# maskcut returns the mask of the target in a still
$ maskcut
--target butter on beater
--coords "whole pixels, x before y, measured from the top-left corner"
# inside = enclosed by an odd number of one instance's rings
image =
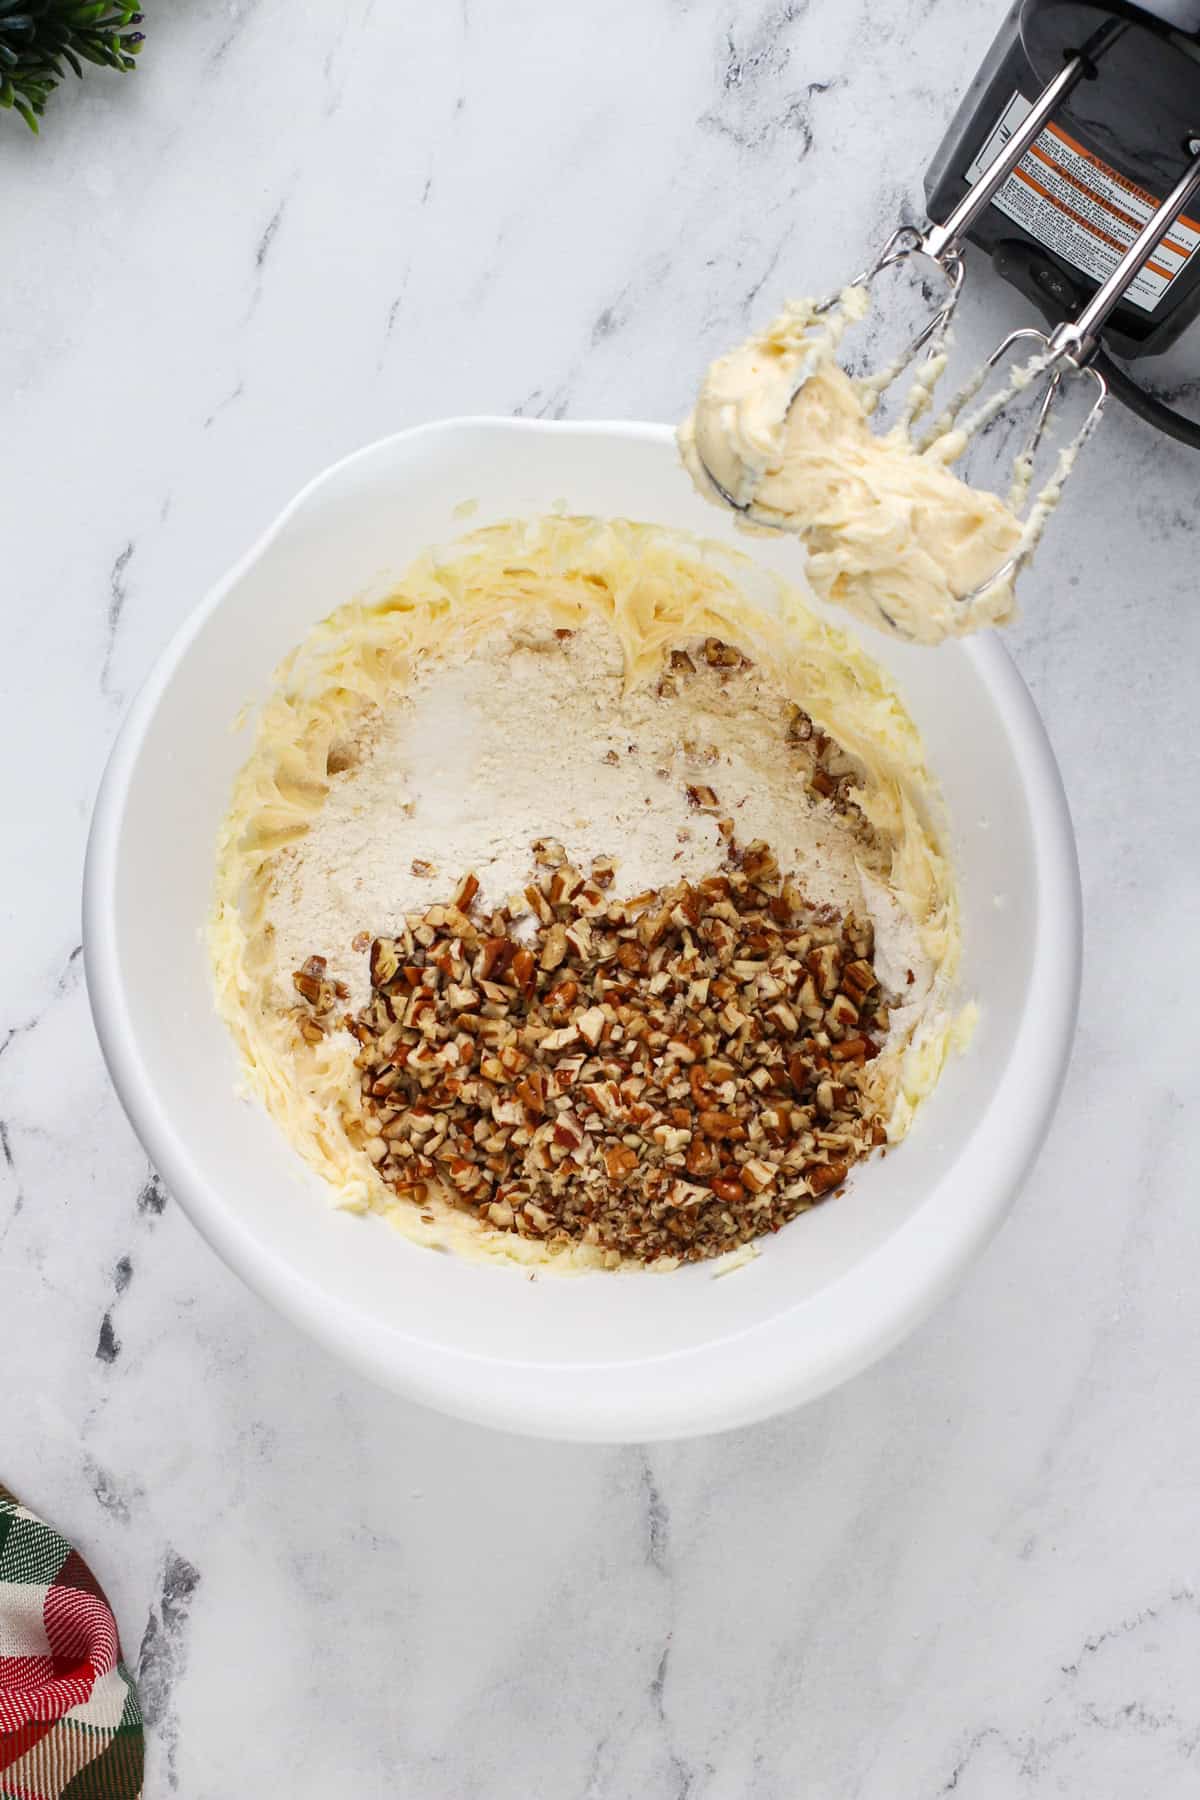
[[[754,507],[748,522],[796,534],[808,550],[807,578],[814,594],[882,630],[925,645],[1005,622],[1014,614],[1012,575],[992,583],[974,600],[965,599],[1003,566],[1023,542],[1023,524],[997,495],[970,487],[947,464],[964,443],[963,433],[949,433],[918,452],[902,425],[877,435],[869,421],[878,386],[849,377],[835,359],[843,331],[864,316],[868,303],[865,288],[851,287],[827,310],[810,301],[793,301],[769,328],[711,365],[694,409],[678,431],[679,450],[696,486],[706,498]]]

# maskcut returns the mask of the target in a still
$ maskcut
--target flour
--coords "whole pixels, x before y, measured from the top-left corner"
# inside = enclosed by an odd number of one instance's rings
[[[485,908],[521,894],[530,879],[535,838],[555,838],[584,872],[598,854],[616,861],[615,895],[712,873],[726,857],[716,817],[696,809],[687,788],[710,786],[741,844],[765,838],[814,903],[865,910],[857,856],[865,849],[844,818],[805,790],[803,757],[786,736],[791,703],[760,671],[711,670],[696,653],[696,673],[626,691],[619,639],[600,619],[563,638],[524,619],[520,631],[496,630],[462,659],[451,653],[423,658],[407,688],[372,717],[353,766],[339,773],[305,837],[281,853],[265,919],[273,928],[273,988],[280,1004],[292,1003],[291,973],[313,952],[328,957],[331,973],[348,983],[353,1006],[367,998],[366,959],[350,947],[358,933],[387,934],[406,912],[446,899],[462,873],[475,872]],[[873,914],[888,907],[883,888],[877,887]],[[432,865],[432,874],[414,874],[414,863]]]

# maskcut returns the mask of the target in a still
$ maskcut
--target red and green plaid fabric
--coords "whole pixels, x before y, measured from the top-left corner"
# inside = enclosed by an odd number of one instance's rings
[[[134,1686],[122,1663],[116,1623],[107,1602],[85,1562],[60,1535],[0,1486],[0,1800],[137,1800],[142,1792],[144,1743],[141,1714]]]

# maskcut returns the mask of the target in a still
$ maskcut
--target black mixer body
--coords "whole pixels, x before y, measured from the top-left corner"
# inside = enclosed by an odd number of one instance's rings
[[[1067,94],[1051,120],[970,230],[968,239],[989,255],[997,271],[1033,301],[1051,322],[1075,316],[1100,285],[1200,146],[1200,0],[1159,0],[1154,4],[1090,4],[1077,0],[1017,0],[957,111],[925,177],[929,217],[943,222],[987,163],[1032,109],[1032,104],[1072,57],[1081,53],[1089,63],[1087,76]],[[1163,352],[1200,311],[1200,212],[1183,214],[1112,314],[1104,330],[1104,345],[1124,360]]]

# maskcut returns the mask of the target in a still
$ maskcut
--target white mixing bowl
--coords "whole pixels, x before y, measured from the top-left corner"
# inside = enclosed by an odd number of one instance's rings
[[[84,899],[87,979],[99,1038],[123,1106],[166,1183],[216,1250],[262,1296],[365,1374],[420,1401],[470,1419],[543,1436],[614,1441],[694,1434],[761,1418],[832,1388],[895,1344],[941,1297],[1005,1214],[1046,1132],[1065,1072],[1077,1005],[1081,928],[1074,841],[1059,775],[1039,718],[1005,651],[995,637],[924,651],[872,638],[869,650],[892,672],[921,730],[950,809],[965,916],[964,986],[981,1004],[971,1051],[953,1061],[903,1149],[858,1171],[844,1197],[793,1222],[754,1263],[718,1280],[702,1263],[670,1274],[540,1278],[420,1250],[381,1220],[340,1214],[264,1112],[236,1097],[234,1048],[212,1005],[202,928],[209,903],[215,835],[249,739],[230,724],[247,698],[265,696],[273,668],[318,618],[355,594],[383,592],[418,552],[489,522],[567,505],[572,512],[631,517],[722,538],[794,580],[801,557],[795,544],[746,538],[692,494],[665,427],[469,419],[407,431],[362,450],[310,484],[190,618],[165,651],[129,714],[102,782],[89,846]]]

